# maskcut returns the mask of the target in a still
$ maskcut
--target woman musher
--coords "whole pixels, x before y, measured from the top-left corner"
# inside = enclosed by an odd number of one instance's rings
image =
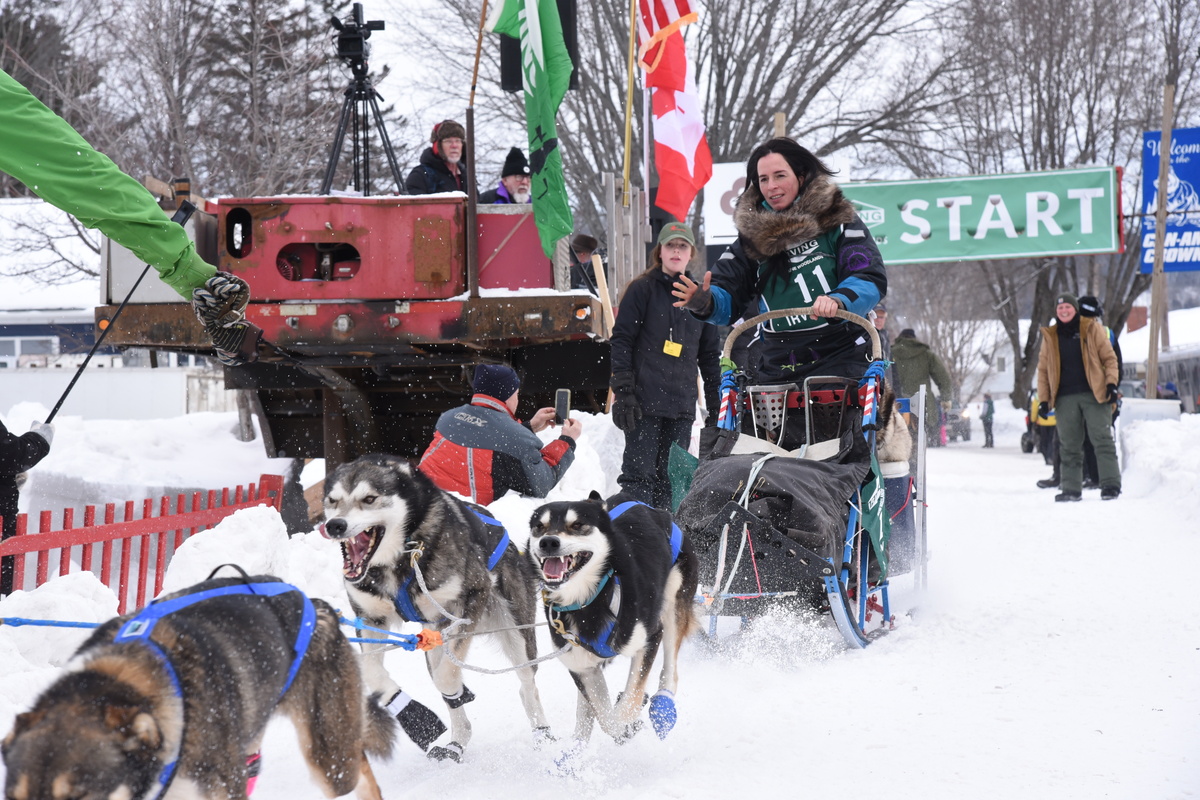
[[[831,178],[832,172],[808,150],[788,138],[774,138],[755,148],[747,162],[747,185],[738,200],[733,218],[739,235],[698,285],[684,274],[674,285],[675,305],[716,326],[734,323],[733,313],[756,299],[759,313],[797,307],[812,307],[812,316],[790,316],[763,322],[748,370],[751,384],[802,384],[808,375],[861,378],[870,362],[869,341],[863,328],[834,316],[840,308],[865,317],[887,293],[886,271],[876,243],[851,204]]]

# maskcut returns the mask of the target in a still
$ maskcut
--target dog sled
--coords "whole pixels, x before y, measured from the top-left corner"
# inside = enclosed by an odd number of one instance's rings
[[[866,329],[873,360],[862,379],[810,376],[799,384],[752,386],[730,357],[737,336],[768,319],[811,314],[811,307],[768,312],[740,323],[727,336],[722,355],[721,405],[715,441],[704,441],[704,455],[675,517],[691,537],[701,564],[700,590],[710,619],[709,632],[715,638],[719,616],[742,617],[743,623],[776,607],[810,607],[829,612],[846,643],[861,649],[893,625],[888,592],[890,578],[911,572],[917,589],[925,587],[924,388],[917,397],[898,400],[893,412],[891,390],[877,332],[865,318],[840,310],[837,315]],[[916,429],[915,437],[901,417],[910,416]]]

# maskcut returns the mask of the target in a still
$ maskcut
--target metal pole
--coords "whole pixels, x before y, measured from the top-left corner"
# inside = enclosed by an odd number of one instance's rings
[[[1167,213],[1167,186],[1169,170],[1172,127],[1174,84],[1168,83],[1164,88],[1163,120],[1160,146],[1158,180],[1158,204],[1155,214],[1155,237],[1151,295],[1149,346],[1146,375],[1145,398],[1152,399],[1157,398],[1158,360],[1160,341],[1161,319],[1166,314],[1165,301],[1165,276],[1163,268]]]
[[[89,352],[55,405],[45,420],[45,424],[51,423],[75,385],[90,362],[91,358],[100,346],[139,286],[141,282],[151,268],[151,264],[146,264],[142,272],[124,299],[113,314],[107,325],[102,330]],[[191,202],[184,200],[170,219],[183,226],[197,209]]]
[[[638,0],[631,0],[630,25],[628,59],[628,75],[625,113],[625,124],[622,207],[628,208],[630,204],[630,187],[632,132],[632,110],[636,48],[636,16],[638,12]]]

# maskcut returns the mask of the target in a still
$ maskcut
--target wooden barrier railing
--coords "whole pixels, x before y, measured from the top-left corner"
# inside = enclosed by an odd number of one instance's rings
[[[61,529],[52,530],[52,511],[41,511],[37,531],[28,531],[27,514],[18,515],[16,535],[0,544],[0,557],[12,557],[14,564],[14,589],[29,588],[25,557],[36,553],[36,569],[33,579],[34,587],[43,585],[52,577],[68,574],[76,564],[72,557],[74,547],[81,548],[77,565],[78,571],[92,571],[97,544],[100,550],[99,580],[117,593],[119,614],[127,612],[130,589],[134,589],[134,608],[142,608],[147,600],[151,564],[153,560],[153,589],[149,594],[150,599],[160,594],[167,560],[189,536],[213,526],[240,509],[265,505],[281,510],[284,479],[280,476],[263,474],[258,484],[193,493],[176,495],[175,512],[171,512],[171,497],[164,496],[158,501],[159,515],[153,516],[156,501],[148,498],[142,501],[141,519],[134,519],[136,501],[125,501],[123,521],[116,522],[116,503],[104,505],[102,523],[96,524],[96,506],[85,506],[82,527],[75,527],[75,509],[63,510]],[[57,573],[50,575],[51,553],[59,550]],[[114,549],[119,549],[116,584],[112,576]],[[130,587],[130,574],[136,564],[136,585]]]

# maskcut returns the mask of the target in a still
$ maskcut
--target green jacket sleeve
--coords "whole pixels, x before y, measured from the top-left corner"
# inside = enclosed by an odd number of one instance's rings
[[[0,70],[0,169],[23,182],[36,195],[77,218],[85,227],[97,229],[157,269],[163,281],[190,302],[192,290],[202,285],[217,269],[200,259],[182,227],[170,220],[143,186],[120,170],[109,158],[91,147],[69,124],[39,101],[8,74]]]

